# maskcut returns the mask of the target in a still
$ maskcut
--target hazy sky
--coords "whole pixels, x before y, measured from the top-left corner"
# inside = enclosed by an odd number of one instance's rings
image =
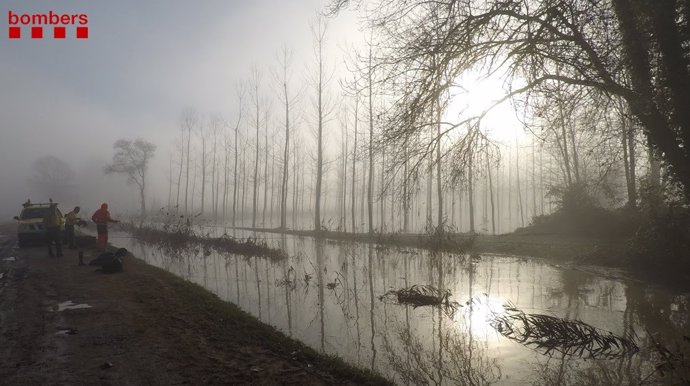
[[[100,170],[112,155],[112,143],[119,138],[142,137],[157,144],[159,148],[152,170],[167,172],[168,150],[179,129],[180,112],[187,107],[195,107],[201,114],[217,113],[228,119],[233,119],[236,79],[247,79],[252,62],[274,67],[276,53],[283,42],[295,50],[294,66],[297,78],[312,57],[309,22],[325,2],[320,0],[172,1],[47,1],[3,0],[1,7],[4,22],[0,50],[0,215],[15,215],[22,200],[29,196],[37,201],[46,197],[33,197],[27,180],[32,173],[32,162],[49,153],[68,162],[78,174],[81,194],[74,202],[93,209],[102,201],[134,205],[137,197],[134,189],[123,188],[123,179],[102,176]],[[88,15],[89,38],[81,41],[69,36],[63,40],[53,40],[50,30],[43,33],[48,36],[41,40],[29,39],[26,27],[20,40],[7,38],[9,10],[15,13],[83,13]],[[335,21],[331,27],[331,48],[335,53],[345,43],[349,33],[356,35],[356,23],[346,17]],[[159,188],[166,185],[167,175],[157,174],[152,182]],[[272,79],[266,70],[265,83]]]

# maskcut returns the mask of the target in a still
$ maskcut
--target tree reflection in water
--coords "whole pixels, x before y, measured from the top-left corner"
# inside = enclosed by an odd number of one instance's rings
[[[432,384],[487,385],[500,381],[502,375],[496,359],[487,357],[485,346],[479,341],[471,339],[469,331],[455,331],[451,329],[445,329],[439,333],[439,346],[438,350],[424,346],[423,340],[410,330],[409,325],[392,326],[394,340],[385,335],[383,347],[387,355],[388,364],[401,381],[415,385]]]
[[[640,355],[629,357],[623,357],[613,360],[601,360],[583,361],[571,359],[565,356],[557,357],[550,357],[544,362],[539,362],[535,365],[534,378],[531,383],[535,385],[542,385],[546,386],[559,385],[567,386],[572,385],[593,386],[616,385],[638,385],[643,384],[648,385],[667,384],[650,380],[646,383],[641,383],[643,365],[647,359]]]

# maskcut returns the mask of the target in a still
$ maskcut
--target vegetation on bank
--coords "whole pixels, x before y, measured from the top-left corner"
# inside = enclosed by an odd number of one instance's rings
[[[252,238],[240,239],[225,234],[220,237],[214,237],[198,235],[188,226],[177,226],[173,227],[166,224],[160,229],[148,225],[139,227],[129,224],[124,228],[136,237],[142,240],[155,242],[165,247],[178,249],[190,244],[202,244],[210,247],[220,252],[224,252],[250,256],[264,257],[276,260],[284,259],[288,257],[286,252],[279,249],[268,247],[264,241]]]
[[[670,274],[683,277],[690,273],[690,210],[679,196],[662,195],[658,192],[644,192],[638,205],[628,205],[622,208],[608,209],[601,207],[584,186],[574,186],[560,193],[557,210],[550,215],[536,216],[530,225],[515,231],[516,235],[576,236],[605,241],[599,248],[592,250],[586,260],[591,263],[624,267],[648,274],[652,272],[664,276]]]
[[[477,235],[453,232],[442,228],[435,229],[425,234],[399,233],[383,233],[379,232],[367,233],[355,233],[338,231],[324,230],[317,232],[309,230],[287,230],[283,233],[301,236],[308,236],[343,241],[370,243],[385,246],[410,247],[427,249],[435,251],[442,251],[459,253],[469,251],[473,244]],[[277,230],[265,230],[273,233]]]

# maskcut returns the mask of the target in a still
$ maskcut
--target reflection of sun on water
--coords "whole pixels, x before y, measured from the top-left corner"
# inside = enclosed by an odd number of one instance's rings
[[[464,322],[469,332],[474,335],[480,337],[487,337],[493,335],[498,335],[491,325],[491,321],[504,313],[503,300],[496,298],[485,296],[477,296],[464,307]]]

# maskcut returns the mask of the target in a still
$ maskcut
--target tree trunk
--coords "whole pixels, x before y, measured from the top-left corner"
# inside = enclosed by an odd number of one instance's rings
[[[283,171],[281,187],[281,203],[280,208],[281,212],[280,219],[280,226],[281,230],[286,230],[287,214],[287,201],[289,177],[288,173],[289,167],[290,130],[289,101],[289,97],[288,95],[286,69],[284,71],[283,91],[285,107],[285,138],[283,160]]]
[[[404,159],[403,170],[403,196],[402,200],[403,210],[403,233],[409,233],[409,222],[410,202],[408,168],[408,138],[406,137],[404,141],[403,155]]]
[[[181,186],[181,182],[184,160],[184,128],[182,128],[181,132],[180,155],[180,163],[178,176],[177,183],[177,189],[176,198],[175,213],[178,213],[180,211],[179,204]]]
[[[352,162],[351,202],[351,212],[352,232],[356,234],[356,171],[357,149],[357,142],[358,120],[358,110],[359,94],[355,95],[354,136],[354,140]]]
[[[433,166],[433,159],[430,157],[428,161],[427,172],[426,185],[427,189],[426,196],[426,227],[431,228],[433,224],[432,195],[433,177],[434,173]]]
[[[626,181],[627,193],[627,197],[628,199],[626,205],[631,208],[635,206],[636,199],[634,198],[635,194],[632,187],[630,162],[628,147],[628,141],[627,126],[622,113],[621,115],[621,135],[623,155],[624,167]]]
[[[531,171],[532,193],[532,217],[535,217],[537,213],[537,202],[536,198],[537,186],[536,182],[535,161],[535,155],[536,151],[535,136],[532,136],[532,146],[531,151],[532,149],[531,160]]]
[[[145,177],[143,173],[142,174],[142,183],[140,189],[140,227],[142,226],[146,215],[145,194]]]
[[[632,208],[637,206],[636,169],[636,162],[635,139],[635,133],[634,126],[629,126],[627,132],[628,150],[629,156],[630,178],[631,178],[629,188],[629,202]]]
[[[654,151],[649,145],[648,147],[649,171],[648,182],[650,194],[648,198],[650,201],[648,204],[650,208],[651,215],[653,216],[657,213],[658,209],[661,204],[663,199],[661,190],[662,186],[661,179],[661,164]]]
[[[512,163],[511,148],[512,147],[508,146],[508,160],[507,164],[508,174],[508,183],[507,196],[508,210],[508,230],[509,232],[513,230],[512,217],[513,213],[512,212],[513,207],[512,203],[513,199],[513,193],[512,188],[513,190],[512,171]]]
[[[213,191],[212,198],[213,196],[212,203],[214,215],[214,224],[217,224],[218,216],[219,184],[219,178],[216,173],[217,171],[217,164],[216,166],[217,158],[217,127],[214,126],[214,132],[213,157],[212,180],[212,187]]]
[[[202,217],[204,216],[205,204],[205,198],[206,176],[206,139],[202,130],[200,133],[202,143],[201,162],[201,208],[200,212]]]
[[[437,210],[438,208],[437,217],[437,227],[442,230],[441,228],[443,224],[443,199],[442,186],[441,163],[441,107],[440,100],[437,99],[436,104],[437,133],[436,156],[436,163],[437,195],[438,203]]]
[[[320,17],[317,21],[318,25],[312,28],[316,52],[317,70],[318,71],[316,83],[317,101],[317,154],[316,179],[314,196],[315,200],[314,205],[314,217],[313,228],[315,232],[321,232],[321,201],[322,187],[323,165],[323,129],[325,114],[323,102],[324,75],[323,72],[323,45],[326,32],[326,25]]]
[[[246,160],[247,156],[246,151],[243,147],[242,154],[242,168],[241,166],[242,174],[242,190],[240,207],[241,209],[241,222],[242,226],[245,226],[246,202],[247,178],[247,164]],[[248,143],[248,138],[247,141]]]
[[[260,115],[259,92],[259,82],[257,77],[255,84],[255,109],[256,113],[255,120],[256,134],[254,171],[252,205],[252,228],[256,228],[256,223],[258,200],[258,184],[259,178],[258,173],[260,150],[260,137],[259,133],[260,129]]]
[[[188,205],[189,180],[190,157],[190,147],[191,133],[192,125],[188,124],[187,148],[186,167],[186,171],[185,202],[185,215],[189,216]]]
[[[372,48],[370,44],[369,50],[368,82],[369,104],[369,144],[368,148],[369,156],[368,189],[367,194],[368,218],[369,224],[368,229],[369,233],[373,233],[374,229],[373,224],[373,172],[374,168],[373,159],[373,119],[374,121],[373,112],[373,93],[372,74],[373,70],[372,65]]]
[[[364,181],[368,181],[368,172],[367,159],[365,155],[362,159],[362,182],[361,187],[362,185],[360,204],[360,216],[363,225],[366,217],[367,200],[366,200],[368,188],[368,184]]]
[[[172,153],[170,153],[169,162],[169,176],[168,180],[169,180],[168,198],[166,207],[168,211],[170,210],[172,202],[172,194],[173,172],[173,157]]]
[[[561,130],[561,136],[562,144],[559,143],[561,150],[563,158],[563,165],[565,169],[566,175],[566,186],[568,187],[572,186],[572,177],[570,163],[569,151],[568,149],[566,129],[565,114],[563,110],[563,97],[559,87],[558,89],[558,100],[559,114]],[[558,135],[557,138],[558,141]]]
[[[520,180],[520,169],[519,150],[519,146],[516,137],[516,185],[518,197],[519,210],[520,212],[521,226],[523,227],[525,226],[524,217],[524,212],[522,198]]]
[[[319,47],[318,66],[319,70],[317,88],[317,112],[318,116],[317,139],[317,160],[316,181],[315,192],[314,215],[314,231],[318,233],[321,229],[321,216],[320,212],[323,164],[323,109],[322,90],[323,82],[322,63],[322,50],[321,41],[319,41]]]
[[[501,185],[500,162],[500,158],[496,165],[496,218],[498,219],[498,223],[496,229],[499,234],[501,231],[501,218],[502,220],[501,213]]]
[[[229,171],[228,140],[227,131],[224,134],[224,168],[223,173],[224,177],[223,190],[223,204],[222,213],[223,225],[226,226],[227,214],[227,201],[228,193]]]
[[[271,157],[272,161],[271,164],[271,173],[270,171],[271,179],[271,183],[270,194],[271,192],[269,215],[269,223],[271,227],[273,227],[274,209],[276,189],[276,177],[275,179],[276,159],[275,151],[273,148],[271,152]]]
[[[262,227],[266,228],[266,211],[267,207],[268,187],[268,153],[269,149],[268,144],[268,110],[265,113],[265,137],[264,160],[264,192],[263,199],[262,222]]]
[[[344,134],[343,164],[342,165],[342,178],[343,182],[341,194],[340,198],[341,200],[341,210],[339,213],[341,218],[340,225],[342,231],[347,232],[347,184],[348,180],[347,175],[349,144],[349,136],[347,124],[347,113],[344,118],[345,119]]]
[[[470,233],[472,234],[476,233],[475,230],[474,204],[473,174],[473,159],[472,161],[473,156],[470,155],[468,165],[468,199],[469,213]]]
[[[674,173],[683,186],[685,197],[690,197],[690,155],[687,144],[690,143],[690,114],[687,107],[690,104],[688,66],[681,43],[678,36],[677,24],[674,20],[674,12],[675,2],[658,2],[645,8],[633,6],[629,0],[614,0],[612,4],[619,23],[624,51],[634,93],[624,95],[632,111],[645,127],[649,142],[663,154],[664,159],[673,167]],[[640,26],[640,16],[635,12],[647,12],[651,18],[652,35],[656,39],[661,55],[654,59],[660,62],[663,73],[659,78],[654,73],[654,81],[659,82],[670,91],[666,112],[661,111],[656,101],[651,68],[650,45],[647,35]],[[679,135],[686,146],[679,146]],[[673,130],[674,125],[680,130]]]
[[[572,119],[568,118],[568,132],[570,137],[571,149],[570,153],[572,158],[573,163],[573,167],[575,178],[576,183],[580,184],[582,180],[580,172],[578,152],[577,149],[575,135],[572,122]]]
[[[384,232],[385,228],[385,213],[386,209],[385,190],[385,166],[386,160],[385,155],[385,146],[381,148],[381,156],[380,193],[380,217],[379,222],[380,226],[379,228],[380,232]]]
[[[239,117],[234,130],[234,146],[233,183],[232,213],[232,226],[235,227],[236,225],[237,209],[237,204],[238,182],[238,129],[240,120]],[[240,107],[240,118],[241,116],[241,105]]]
[[[298,170],[297,153],[295,145],[293,143],[293,149],[295,149],[293,152],[293,186],[292,209],[292,225],[293,229],[296,229],[297,205],[298,203],[298,184],[300,176],[297,172]]]
[[[491,218],[492,234],[495,235],[496,233],[495,214],[494,197],[492,177],[491,168],[488,155],[487,153],[486,161],[487,167],[488,181],[490,201],[491,214]]]

